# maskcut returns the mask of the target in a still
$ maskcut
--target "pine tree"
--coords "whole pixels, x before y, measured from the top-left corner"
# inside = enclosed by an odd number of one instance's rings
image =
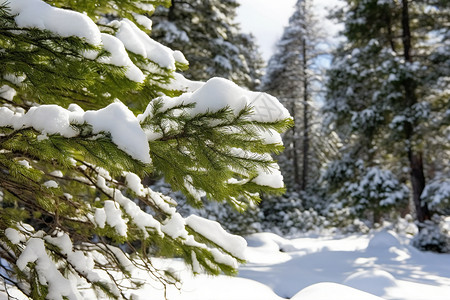
[[[321,70],[317,63],[317,59],[321,54],[319,44],[324,41],[324,35],[317,26],[318,22],[312,12],[312,2],[308,0],[299,0],[295,6],[295,10],[289,21],[289,25],[285,28],[282,38],[278,43],[276,52],[270,59],[265,77],[263,79],[262,90],[276,96],[289,109],[295,120],[294,127],[284,135],[283,139],[286,149],[280,157],[280,161],[286,180],[287,187],[292,191],[304,191],[311,190],[319,177],[321,165],[327,159],[323,156],[327,151],[320,128],[320,118],[315,102],[319,96],[321,75]]]
[[[287,112],[276,99],[266,94],[250,92],[224,79],[213,78],[205,83],[189,81],[176,72],[187,67],[188,63],[181,52],[172,50],[156,42],[147,35],[151,22],[147,17],[157,5],[169,5],[168,1],[80,1],[62,0],[52,1],[52,6],[40,0],[10,0],[0,4],[0,279],[6,290],[14,288],[33,299],[72,299],[93,298],[86,288],[94,290],[96,294],[116,298],[130,298],[130,288],[139,288],[142,283],[133,280],[136,270],[143,270],[152,279],[164,285],[177,282],[176,275],[154,266],[152,257],[181,257],[195,272],[236,274],[237,262],[242,262],[245,242],[242,238],[230,236],[215,223],[195,216],[183,218],[177,211],[177,204],[174,200],[143,185],[140,178],[158,172],[163,174],[173,189],[182,191],[192,205],[200,205],[202,195],[242,210],[245,205],[259,202],[259,193],[282,193],[283,186],[277,165],[269,154],[282,151],[282,145],[272,142],[273,136],[286,129],[292,121]],[[271,116],[263,109],[271,109]]]
[[[308,0],[298,0],[295,6],[295,10],[277,45],[276,51],[269,61],[266,73],[262,82],[262,90],[276,96],[290,111],[294,119],[294,126],[283,135],[283,142],[286,148],[284,152],[277,157],[286,183],[287,193],[281,197],[267,197],[260,205],[263,228],[281,234],[289,234],[296,230],[314,230],[314,225],[321,226],[324,222],[317,212],[321,210],[323,205],[321,186],[319,182],[322,167],[334,151],[334,139],[324,137],[320,124],[321,120],[317,103],[321,92],[322,69],[319,64],[319,57],[324,53],[319,45],[325,41],[325,37],[313,12],[312,1]]]
[[[239,26],[235,23],[236,9],[239,5],[236,0],[219,1],[215,0],[204,0],[184,1],[174,0],[169,8],[159,7],[155,13],[153,34],[154,38],[173,49],[181,50],[190,62],[197,62],[183,74],[188,78],[194,80],[204,80],[216,76],[226,78],[240,85],[253,89],[258,86],[264,63],[258,50],[252,35],[241,33]]]
[[[430,218],[430,212],[422,196],[427,180],[432,180],[435,175],[427,171],[432,161],[426,154],[433,151],[436,158],[446,160],[449,154],[443,146],[436,148],[439,154],[427,146],[434,141],[440,143],[433,138],[437,132],[435,126],[430,126],[430,120],[436,120],[440,129],[448,125],[443,113],[448,105],[448,97],[442,85],[448,76],[448,69],[443,69],[437,61],[446,58],[436,54],[448,45],[444,32],[448,31],[448,25],[445,20],[449,15],[449,5],[444,1],[400,1],[360,0],[348,2],[348,9],[341,15],[345,21],[345,34],[347,41],[338,49],[329,74],[328,92],[325,110],[328,115],[328,124],[337,131],[346,146],[341,149],[342,158],[348,157],[365,162],[362,174],[375,167],[392,171],[399,182],[409,182],[417,218],[421,222]],[[342,185],[349,180],[360,180],[355,172],[360,167],[353,164],[344,174],[354,174],[349,176],[341,176],[330,168],[329,178],[340,179]],[[379,190],[381,194],[389,190]],[[409,174],[404,171],[409,168]]]

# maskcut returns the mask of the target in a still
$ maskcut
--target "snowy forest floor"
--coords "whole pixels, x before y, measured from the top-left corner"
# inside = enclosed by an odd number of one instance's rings
[[[198,275],[194,277],[182,261],[174,259],[154,259],[155,266],[172,270],[182,279],[183,284],[177,287],[169,286],[165,297],[163,287],[157,282],[150,280],[148,274],[133,274],[137,278],[141,278],[146,284],[142,290],[130,292],[135,294],[132,299],[147,300],[159,299],[182,300],[277,300],[284,299],[307,300],[392,300],[450,300],[450,254],[440,254],[420,251],[410,245],[410,238],[397,235],[391,231],[383,230],[369,234],[357,234],[341,236],[308,236],[292,239],[286,239],[272,233],[258,233],[245,237],[248,243],[246,264],[240,266],[238,277]],[[91,299],[92,295],[87,290],[83,292],[85,299]],[[6,299],[6,295],[0,292],[0,300]]]
[[[410,239],[388,231],[382,231],[375,233],[343,236],[339,237],[313,236],[291,239],[286,239],[271,233],[259,233],[248,236],[247,264],[240,266],[238,278],[223,276],[215,277],[200,275],[193,278],[181,262],[170,260],[159,261],[166,267],[177,270],[184,282],[179,291],[171,287],[168,292],[168,299],[199,300],[277,300],[284,299],[307,300],[373,300],[378,299],[431,300],[450,300],[450,254],[440,254],[420,251],[410,245]],[[139,299],[163,299],[163,292],[154,285],[139,293]]]

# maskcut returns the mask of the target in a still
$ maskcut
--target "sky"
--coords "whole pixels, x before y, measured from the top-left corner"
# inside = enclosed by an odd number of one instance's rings
[[[293,12],[293,8],[297,0],[238,0],[240,6],[237,11],[238,15],[237,20],[241,25],[243,32],[251,32],[256,38],[264,58],[267,61],[273,53],[276,47],[276,43],[282,35],[284,27],[288,24],[289,18]],[[341,0],[314,0],[315,13],[323,23],[322,27],[332,36],[336,35],[339,30],[338,26],[326,18],[326,16],[332,7],[340,4]]]

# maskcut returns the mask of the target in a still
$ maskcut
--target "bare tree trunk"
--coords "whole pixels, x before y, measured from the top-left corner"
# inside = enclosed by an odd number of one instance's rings
[[[408,158],[410,166],[410,173],[414,204],[416,211],[417,219],[420,223],[430,218],[430,213],[426,204],[422,202],[421,195],[425,187],[425,179],[424,175],[422,153],[414,151],[412,141],[414,133],[414,129],[415,124],[407,123],[405,127],[406,140],[408,147]],[[402,0],[402,28],[403,30],[402,37],[404,52],[404,57],[405,61],[410,63],[412,62],[411,51],[411,38],[408,3],[408,0]],[[411,107],[418,102],[415,93],[416,85],[413,79],[406,79],[403,83],[405,94],[405,102],[408,107]]]
[[[307,187],[307,181],[309,169],[309,120],[308,103],[309,95],[308,76],[307,71],[306,42],[304,38],[302,39],[303,65],[303,154],[302,177],[301,190],[305,191]]]

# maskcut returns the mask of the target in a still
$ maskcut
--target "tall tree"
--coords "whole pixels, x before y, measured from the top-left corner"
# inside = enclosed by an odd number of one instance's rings
[[[286,178],[287,185],[291,190],[304,191],[311,188],[313,182],[318,179],[320,166],[322,162],[320,155],[326,152],[322,147],[320,139],[319,119],[315,103],[319,94],[319,87],[318,82],[321,78],[321,71],[317,64],[317,58],[321,54],[319,44],[324,42],[324,37],[317,25],[317,20],[312,12],[312,0],[298,0],[295,6],[295,10],[289,21],[289,25],[285,28],[282,38],[278,43],[276,52],[269,61],[266,73],[263,79],[262,90],[278,97],[290,111],[295,120],[294,127],[282,137],[286,148],[280,159]]]
[[[429,120],[442,113],[442,100],[448,104],[448,100],[443,100],[442,80],[448,76],[448,69],[442,72],[442,68],[435,61],[436,49],[442,49],[445,42],[444,29],[448,30],[448,25],[445,20],[449,15],[449,4],[445,1],[402,1],[358,0],[348,2],[348,7],[341,15],[345,23],[345,35],[347,40],[338,50],[329,74],[328,94],[324,111],[328,114],[328,124],[337,130],[347,145],[344,151],[355,158],[359,158],[366,162],[366,167],[381,166],[392,170],[400,181],[409,181],[417,219],[422,222],[430,217],[430,211],[421,196],[426,185],[427,175],[429,180],[433,180],[433,174],[426,174],[427,166],[432,162],[425,160],[424,151],[429,151],[426,146],[432,138],[436,129],[430,126]],[[448,152],[443,151],[438,157],[448,156]],[[409,174],[404,172],[405,168],[409,170]],[[437,102],[441,103],[438,109]]]
[[[158,8],[154,16],[153,37],[174,49],[181,50],[190,62],[196,62],[184,73],[186,77],[195,80],[204,80],[216,76],[226,78],[249,88],[254,88],[258,85],[262,73],[263,61],[254,41],[253,36],[241,33],[239,26],[235,23],[236,9],[239,5],[236,0],[221,1],[217,0],[201,0],[187,1],[173,0],[170,8]]]
[[[259,193],[279,193],[283,191],[282,178],[270,153],[281,151],[282,147],[268,139],[267,134],[276,135],[292,123],[289,114],[273,96],[248,91],[227,80],[216,78],[205,83],[188,81],[175,71],[188,67],[182,52],[172,50],[151,39],[145,31],[151,22],[145,15],[151,14],[154,5],[169,4],[163,1],[88,1],[56,0],[51,5],[41,0],[10,0],[0,3],[0,283],[8,290],[14,287],[31,299],[90,299],[98,295],[114,298],[132,298],[129,288],[139,288],[142,283],[135,280],[135,272],[139,270],[163,285],[176,282],[177,277],[168,270],[155,268],[152,256],[183,258],[195,272],[236,274],[237,262],[243,261],[244,240],[224,232],[217,223],[195,216],[183,217],[178,213],[176,201],[143,185],[140,178],[157,171],[163,173],[173,189],[182,191],[192,205],[199,205],[202,196],[229,204],[241,210],[244,203],[259,202]],[[108,22],[105,14],[114,15],[114,21]]]

